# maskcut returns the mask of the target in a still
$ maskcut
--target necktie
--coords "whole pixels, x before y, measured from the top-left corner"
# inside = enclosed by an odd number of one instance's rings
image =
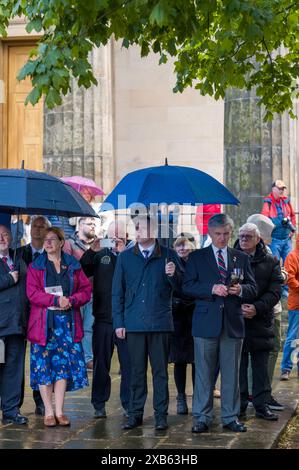
[[[38,251],[34,253],[33,257],[33,261],[35,261],[38,257],[40,254]]]
[[[142,252],[145,259],[148,259],[149,255],[149,250],[143,250]]]
[[[10,265],[8,262],[8,257],[4,256],[3,258],[2,256],[2,261],[7,265],[10,270],[13,270],[13,265]]]
[[[227,271],[225,265],[224,259],[222,254],[222,250],[218,250],[217,253],[217,257],[218,267],[220,272],[221,280],[222,283],[225,284],[227,275]]]

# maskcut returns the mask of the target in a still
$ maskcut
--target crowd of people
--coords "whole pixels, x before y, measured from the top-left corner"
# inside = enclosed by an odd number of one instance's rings
[[[233,249],[229,247],[235,225],[229,216],[222,213],[219,205],[210,211],[202,246],[199,250],[186,235],[178,236],[171,249],[158,241],[159,223],[149,215],[134,216],[135,238],[129,241],[123,221],[116,218],[109,226],[104,238],[96,232],[97,221],[92,217],[81,217],[72,222],[75,229],[65,234],[63,229],[65,222],[38,215],[30,219],[30,242],[23,246],[12,245],[12,234],[9,227],[0,225],[0,341],[4,346],[4,354],[0,356],[0,392],[3,423],[27,424],[28,420],[20,411],[24,398],[26,341],[30,341],[30,379],[36,414],[42,416],[46,427],[69,426],[71,421],[64,411],[65,393],[85,387],[92,381],[91,396],[95,419],[106,418],[106,404],[111,394],[110,368],[113,352],[117,349],[120,377],[120,400],[126,420],[122,429],[129,430],[141,425],[148,392],[147,371],[150,362],[153,384],[153,404],[156,430],[164,430],[168,428],[167,418],[169,401],[168,382],[169,363],[174,363],[174,379],[177,390],[177,414],[189,414],[186,392],[187,371],[189,363],[193,387],[192,413],[194,418],[192,432],[196,434],[207,432],[212,422],[216,383],[220,383],[222,427],[234,432],[246,432],[246,427],[243,422],[249,402],[253,405],[257,418],[275,421],[283,407],[272,394],[272,381],[280,347],[281,296],[288,296],[289,323],[281,367],[281,380],[290,380],[293,352],[299,337],[299,236],[294,250],[291,241],[295,231],[294,211],[288,198],[284,195],[285,183],[276,179],[260,213],[253,215],[240,227]]]

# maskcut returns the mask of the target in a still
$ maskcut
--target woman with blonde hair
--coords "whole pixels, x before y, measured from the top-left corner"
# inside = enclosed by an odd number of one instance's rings
[[[65,392],[76,390],[88,385],[87,375],[81,342],[83,335],[82,319],[80,313],[80,307],[88,302],[91,296],[91,284],[83,272],[80,264],[74,257],[63,252],[64,236],[63,231],[55,226],[47,229],[44,241],[44,251],[29,267],[27,275],[27,293],[30,303],[30,315],[27,333],[27,337],[31,344],[31,387],[35,390],[40,390],[45,408],[44,425],[51,427],[58,425],[65,426],[70,425],[70,421],[63,411]],[[55,415],[53,410],[52,399],[53,391],[55,399]]]

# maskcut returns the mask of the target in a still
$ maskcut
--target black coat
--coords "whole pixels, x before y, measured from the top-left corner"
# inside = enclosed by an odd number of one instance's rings
[[[83,271],[89,277],[93,276],[93,314],[95,318],[95,321],[99,322],[112,323],[112,282],[117,259],[117,256],[112,253],[110,249],[105,248],[96,253],[93,250],[89,249],[84,253],[80,260]]]
[[[28,303],[26,295],[26,265],[22,258],[17,254],[13,269],[19,271],[19,279],[17,283],[15,283],[13,277],[9,274],[10,268],[0,259],[0,337],[3,337],[16,334],[25,335],[28,321]],[[13,251],[10,249],[10,256],[13,260]]]
[[[31,245],[29,244],[26,245],[21,247],[20,246],[17,250],[17,255],[19,255],[24,261],[27,267],[28,267],[31,262],[33,261],[33,257]]]
[[[187,296],[180,292],[175,291],[173,296],[172,309],[174,328],[174,330],[170,337],[170,347],[169,362],[174,363],[185,364],[194,362],[194,343],[192,333],[192,319],[195,302]],[[186,262],[181,258],[182,266],[184,269]]]
[[[177,297],[173,298],[172,310],[173,314],[174,331],[170,338],[170,347],[169,362],[174,363],[185,364],[194,362],[194,343],[192,333],[192,319],[195,302]]]
[[[245,338],[243,346],[247,351],[268,350],[272,350],[274,345],[274,318],[273,307],[279,302],[281,295],[281,289],[283,282],[279,261],[268,252],[263,241],[259,241],[254,257],[250,259],[252,269],[258,288],[258,293],[256,299],[252,302],[256,309],[257,315],[250,319],[245,319]],[[236,249],[240,249],[238,241],[234,244]]]

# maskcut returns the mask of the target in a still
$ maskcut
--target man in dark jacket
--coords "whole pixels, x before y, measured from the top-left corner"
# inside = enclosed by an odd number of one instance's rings
[[[196,374],[193,401],[193,408],[194,424],[192,428],[193,433],[207,432],[213,418],[213,393],[217,369],[220,364],[221,382],[221,418],[223,427],[234,432],[246,432],[246,427],[237,420],[240,411],[239,368],[244,332],[244,321],[241,310],[242,301],[252,301],[256,296],[257,288],[250,265],[249,257],[245,254],[227,247],[233,228],[233,221],[225,214],[218,214],[209,219],[208,226],[212,243],[209,247],[197,250],[190,254],[187,262],[183,286],[183,292],[196,300],[196,304],[193,316],[192,332],[194,339],[195,369]],[[232,279],[235,272],[236,278]]]
[[[155,426],[157,430],[163,430],[167,428],[167,415],[169,398],[168,381],[169,333],[173,331],[172,307],[172,293],[174,289],[180,290],[180,264],[175,252],[160,245],[156,240],[157,226],[154,220],[145,216],[134,219],[136,230],[136,246],[122,252],[118,258],[113,282],[112,297],[112,307],[114,328],[118,337],[127,339],[132,371],[131,378],[131,396],[128,421],[122,429],[131,429],[142,424],[144,408],[147,396],[147,372],[148,358],[150,358],[153,378],[153,399],[155,414]]]
[[[0,229],[0,307],[0,339],[4,341],[5,353],[4,363],[0,363],[0,389],[1,407],[3,416],[2,423],[7,424],[11,423],[18,424],[27,424],[28,419],[19,413],[19,407],[21,398],[24,369],[25,343],[25,335],[27,324],[27,315],[28,311],[27,307],[26,290],[26,266],[23,260],[18,256],[14,259],[14,252],[9,249],[12,238],[10,230],[1,224]]]
[[[271,421],[277,420],[278,416],[270,411],[267,405],[268,399],[271,395],[271,386],[268,373],[269,352],[273,348],[274,342],[274,317],[273,308],[280,299],[283,280],[278,260],[271,255],[267,250],[264,243],[260,238],[260,233],[256,225],[250,223],[246,223],[239,229],[239,238],[234,247],[243,251],[249,255],[252,268],[258,288],[258,293],[256,299],[251,303],[243,303],[241,307],[245,322],[245,336],[242,351],[240,370],[240,381],[241,407],[240,416],[245,416],[248,400],[248,359],[250,353],[252,368],[252,376],[253,380],[252,389],[252,399],[253,405],[256,411],[256,417]]]
[[[110,244],[110,248],[101,248],[99,239],[97,239],[83,255],[80,260],[83,270],[88,277],[93,276],[93,313],[94,319],[92,340],[94,361],[93,368],[92,397],[92,403],[95,409],[94,418],[106,418],[105,403],[110,399],[111,387],[110,369],[114,346],[116,346],[121,369],[120,399],[126,415],[129,407],[130,379],[130,364],[126,340],[117,338],[114,332],[112,322],[112,282],[118,254],[125,249],[126,241],[126,237],[125,228],[119,223],[112,223],[108,228],[108,238],[104,241]]]
[[[30,228],[31,242],[28,244],[17,249],[17,255],[23,259],[27,267],[41,254],[45,251],[43,246],[47,228],[51,226],[51,225],[47,218],[41,215],[37,215],[32,217],[31,218],[31,224]],[[33,398],[36,406],[34,414],[44,416],[45,408],[39,390],[33,390]],[[20,408],[23,405],[24,397],[25,377],[22,386],[22,392],[20,404]],[[29,303],[27,308],[29,309]],[[28,314],[29,317],[29,310]],[[26,342],[25,345],[26,348]]]

